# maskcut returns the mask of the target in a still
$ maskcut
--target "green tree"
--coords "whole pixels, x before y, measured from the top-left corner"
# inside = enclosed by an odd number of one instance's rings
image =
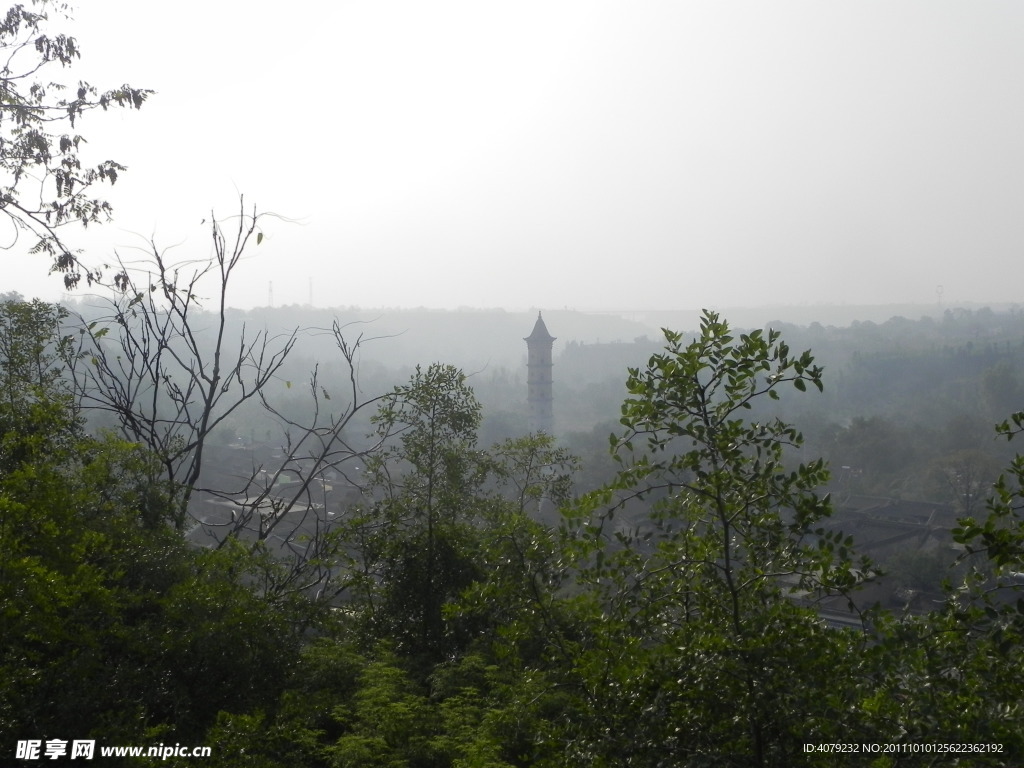
[[[371,484],[377,495],[369,515],[369,533],[363,551],[364,565],[374,575],[367,585],[376,623],[398,642],[400,651],[437,655],[446,645],[443,607],[478,577],[472,528],[479,514],[478,497],[487,471],[476,445],[476,432],[480,422],[480,406],[460,370],[450,365],[432,364],[425,371],[418,367],[408,383],[398,387],[382,401],[372,421],[386,446],[366,463]]]
[[[554,438],[544,432],[514,438],[508,438],[490,448],[491,471],[498,489],[512,502],[517,512],[521,514],[532,513],[538,516],[548,517],[550,511],[559,509],[571,500],[573,491],[573,477],[580,468],[578,459],[565,448],[557,446]]]
[[[16,300],[0,301],[0,358],[5,362],[0,372],[0,386],[4,403],[10,410],[9,416],[16,416],[16,406],[37,397],[42,393],[56,394],[58,382],[62,374],[60,362],[69,343],[67,339],[58,339],[55,332],[68,314],[61,308],[38,301],[27,302]]]
[[[0,73],[0,209],[12,223],[17,233],[26,232],[37,238],[31,252],[48,254],[53,260],[53,269],[63,273],[66,287],[76,286],[84,275],[90,283],[99,276],[96,271],[83,267],[78,257],[62,241],[57,230],[71,221],[86,225],[109,219],[112,206],[94,195],[94,186],[106,182],[113,184],[126,167],[110,159],[93,164],[84,163],[81,151],[87,140],[76,131],[76,122],[86,113],[97,108],[124,107],[138,109],[154,91],[127,86],[102,91],[82,80],[71,86],[59,79],[41,80],[37,78],[58,64],[62,70],[70,67],[82,55],[75,37],[52,31],[52,16],[68,17],[70,5],[62,0],[35,0],[30,6],[19,4],[11,6],[0,20],[0,48],[5,64]]]
[[[6,353],[0,416],[0,740],[8,751],[19,738],[63,738],[73,734],[120,744],[173,736],[196,741],[223,710],[244,713],[274,703],[294,657],[303,625],[287,605],[262,600],[248,588],[255,565],[245,552],[196,550],[163,522],[169,500],[155,495],[149,481],[152,459],[141,447],[113,438],[86,435],[67,382],[49,350],[61,343],[55,331],[59,311],[41,304],[0,306],[0,350]]]
[[[499,568],[520,573],[525,562],[515,548],[533,535],[540,524],[530,517],[550,516],[570,498],[576,460],[549,436],[537,435],[508,439],[484,451],[476,445],[481,409],[463,373],[452,366],[436,364],[416,373],[382,402],[373,421],[386,446],[366,463],[375,501],[360,521],[363,565],[367,573],[365,600],[379,630],[396,640],[399,653],[420,652],[436,661],[466,645],[474,635],[507,613],[499,602],[488,606],[480,599],[464,611],[462,597],[482,582],[496,583],[506,577],[495,572]]]
[[[376,768],[412,768],[438,765],[433,759],[429,736],[436,728],[436,711],[395,659],[386,656],[379,660],[369,661],[361,671],[354,694],[346,704],[334,707],[333,716],[343,725],[345,732],[330,749],[334,764],[340,768],[360,768],[367,765]]]
[[[958,570],[947,572],[946,601],[926,616],[876,616],[873,644],[858,655],[862,697],[854,709],[874,741],[910,744],[931,743],[965,743],[994,746],[994,750],[972,754],[964,763],[981,766],[1017,765],[1024,756],[1024,713],[1020,705],[1020,692],[1024,686],[1020,654],[1024,643],[1024,578],[1024,528],[1021,515],[1024,505],[1024,460],[1017,456],[997,482],[982,511],[962,517],[952,536],[963,549]],[[1011,439],[1024,428],[1024,413],[1017,413],[997,427],[999,433]],[[928,755],[888,760],[881,765],[936,765]]]
[[[760,398],[776,399],[781,386],[822,389],[822,371],[809,352],[794,356],[775,330],[734,336],[715,313],[706,312],[697,338],[687,345],[680,334],[665,330],[666,350],[651,357],[645,370],[630,369],[621,421],[626,433],[610,440],[622,467],[614,484],[586,496],[566,525],[577,562],[575,602],[593,616],[582,633],[562,639],[578,692],[578,714],[565,716],[560,739],[569,744],[573,765],[653,765],[670,753],[674,764],[794,765],[801,761],[799,746],[832,731],[851,693],[835,686],[835,676],[857,637],[827,629],[812,606],[820,597],[851,592],[870,569],[866,560],[855,564],[848,540],[816,526],[831,511],[829,502],[814,491],[828,476],[821,460],[790,467],[784,450],[801,446],[801,434],[778,419],[745,420]]]
[[[938,725],[938,729],[971,733],[975,740],[1004,744],[1003,754],[990,756],[990,764],[1007,764],[1024,759],[1024,711],[1020,706],[1019,692],[1024,686],[1020,652],[1024,645],[1024,456],[1017,454],[996,482],[986,502],[984,514],[962,517],[952,535],[963,548],[963,562],[970,567],[961,583],[950,591],[947,605],[926,623],[930,645],[940,647],[926,656],[933,671],[932,683],[949,704],[945,708],[913,712],[912,721]],[[1024,411],[1019,411],[995,427],[998,434],[1010,441],[1024,431]],[[970,716],[957,720],[953,710],[958,708]]]

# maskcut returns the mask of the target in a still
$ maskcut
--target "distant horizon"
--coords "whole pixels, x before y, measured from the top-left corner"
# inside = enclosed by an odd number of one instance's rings
[[[462,313],[502,312],[512,314],[567,312],[585,314],[623,316],[645,314],[700,313],[706,310],[724,313],[731,311],[744,311],[798,310],[802,312],[819,309],[830,310],[883,310],[889,308],[921,309],[940,313],[948,309],[963,308],[991,308],[1012,309],[1024,306],[1024,299],[1018,301],[996,300],[978,300],[927,302],[920,301],[810,302],[793,303],[779,302],[760,304],[729,304],[711,303],[680,308],[662,307],[614,307],[522,305],[510,305],[476,306],[472,305],[442,306],[424,304],[382,305],[286,301],[240,305],[229,302],[227,309],[246,312],[270,309],[298,308],[322,311],[339,310],[365,312],[412,312],[416,311]],[[61,291],[59,296],[31,296],[12,288],[10,293],[17,293],[29,301],[36,299],[52,303],[74,302],[97,294],[89,290],[73,291]]]

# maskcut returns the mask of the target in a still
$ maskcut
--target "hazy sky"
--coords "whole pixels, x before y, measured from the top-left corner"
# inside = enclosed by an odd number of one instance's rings
[[[920,302],[1020,301],[1024,266],[1024,3],[965,0],[621,2],[320,2],[266,5],[237,1],[81,0],[67,30],[78,37],[84,57],[72,74],[107,87],[125,82],[159,91],[141,112],[91,113],[80,125],[97,159],[111,157],[130,166],[108,198],[116,205],[116,221],[85,240],[94,261],[153,237],[183,259],[210,253],[203,217],[237,210],[237,196],[297,222],[266,222],[267,238],[239,277],[233,300],[239,306],[265,305],[271,280],[275,305],[309,302],[319,305],[619,309],[782,304]],[[7,252],[7,289],[59,295],[59,278],[42,279],[47,265]]]

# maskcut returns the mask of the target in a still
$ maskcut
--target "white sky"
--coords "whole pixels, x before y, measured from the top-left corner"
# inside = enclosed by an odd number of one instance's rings
[[[630,2],[427,2],[347,1],[263,4],[235,1],[81,0],[67,29],[81,44],[84,58],[72,73],[104,88],[126,82],[159,91],[141,112],[90,113],[79,126],[94,153],[130,166],[109,196],[117,209],[114,223],[82,240],[96,261],[151,236],[186,259],[209,253],[204,217],[236,211],[238,197],[298,222],[266,222],[267,235],[235,287],[236,306],[266,305],[271,280],[275,304],[307,303],[311,287],[315,305],[624,309],[781,304],[935,302],[940,287],[945,301],[1020,301],[1024,266],[1024,3],[934,0]],[[47,265],[8,251],[5,289],[59,296],[59,278],[42,279]]]

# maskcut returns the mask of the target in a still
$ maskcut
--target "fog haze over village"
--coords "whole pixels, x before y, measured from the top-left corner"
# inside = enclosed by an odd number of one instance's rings
[[[1017,437],[1024,435],[1024,3],[950,0],[726,0],[682,2],[338,2],[267,6],[231,0],[150,4],[126,0],[35,0],[0,13],[0,573],[0,765],[86,759],[117,767],[140,758],[216,768],[578,768],[607,767],[912,768],[1024,765],[1024,458]]]

